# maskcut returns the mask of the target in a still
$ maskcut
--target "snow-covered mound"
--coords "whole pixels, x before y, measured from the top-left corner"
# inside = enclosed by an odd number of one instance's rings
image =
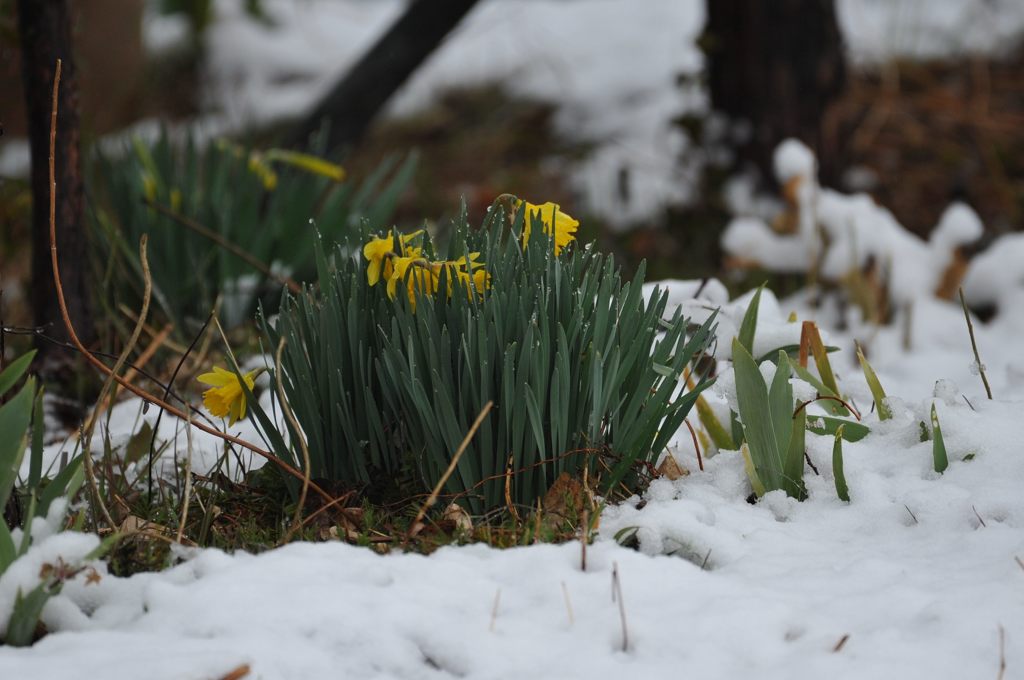
[[[982,252],[968,261],[963,249],[980,241],[985,230],[976,212],[963,203],[953,203],[945,210],[927,242],[904,228],[887,209],[876,204],[868,194],[846,194],[819,186],[815,159],[808,148],[796,140],[786,140],[775,150],[775,176],[785,188],[785,204],[755,199],[741,179],[736,180],[728,193],[735,216],[722,234],[721,243],[731,262],[743,266],[756,266],[779,273],[813,273],[817,279],[832,283],[848,282],[853,275],[872,277],[883,288],[888,298],[899,307],[935,296],[951,298],[962,283],[967,303],[978,306],[994,305],[1010,311],[1024,286],[1024,236],[1010,233],[995,240]]]
[[[207,550],[182,552],[185,562],[164,572],[116,579],[100,563],[91,578],[75,578],[48,606],[44,619],[54,631],[30,649],[0,648],[0,677],[62,678],[77,677],[147,678],[218,678],[247,665],[251,677],[466,678],[589,678],[623,673],[655,678],[687,673],[702,678],[996,677],[1003,652],[1011,675],[1024,650],[1024,512],[1023,508],[1024,364],[1017,349],[1024,322],[1007,316],[975,330],[996,399],[989,402],[973,369],[970,344],[958,305],[928,298],[917,301],[908,353],[903,330],[853,323],[837,331],[838,308],[811,308],[803,295],[781,300],[763,292],[757,335],[765,347],[800,337],[790,317],[816,318],[838,350],[831,360],[844,391],[860,406],[872,434],[845,447],[845,471],[851,502],[838,501],[833,485],[832,437],[807,436],[809,498],[802,504],[773,491],[754,504],[746,502],[751,490],[738,452],[705,452],[704,472],[698,470],[689,432],[682,428],[669,448],[690,474],[674,481],[656,480],[643,497],[606,510],[583,572],[579,543],[500,550],[479,546],[443,549],[431,556],[387,555],[336,543],[291,545],[256,556]],[[751,296],[729,301],[720,283],[660,282],[672,301],[699,315],[721,304],[719,347],[738,325]],[[883,423],[867,410],[871,397],[849,349],[855,337],[864,343],[889,396],[894,418]],[[932,470],[931,443],[920,441],[921,423],[936,405],[951,465],[941,476]],[[723,381],[707,398],[720,413],[729,399],[728,363],[722,361]],[[126,411],[111,421],[126,436],[134,426]],[[78,550],[58,534],[47,550]],[[611,597],[616,573],[623,607]]]

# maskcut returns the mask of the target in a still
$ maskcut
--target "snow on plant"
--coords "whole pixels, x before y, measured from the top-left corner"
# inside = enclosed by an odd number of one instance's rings
[[[727,402],[727,417],[723,418],[702,396],[696,403],[700,427],[697,437],[710,457],[718,451],[738,451],[754,494],[758,497],[777,489],[801,501],[808,494],[804,483],[805,433],[834,438],[832,459],[836,493],[843,501],[851,498],[844,471],[843,442],[861,442],[876,426],[865,423],[834,373],[828,353],[840,350],[824,343],[814,321],[802,322],[799,345],[786,344],[791,333],[771,332],[756,342],[762,300],[768,299],[776,317],[778,310],[771,292],[759,287],[749,299],[735,335],[729,342],[731,362],[718,377],[715,390]],[[859,344],[853,343],[878,423],[889,422],[883,429],[883,433],[901,425],[890,421],[914,421],[915,415],[897,399],[889,397]],[[916,420],[921,442],[932,441],[932,468],[940,474],[948,468],[948,454],[934,401],[917,413]],[[934,397],[950,402],[956,398],[956,388],[941,380],[936,384]],[[794,329],[795,315],[784,326]],[[719,329],[719,341],[729,338]],[[726,308],[723,319],[731,314]]]
[[[664,322],[667,296],[642,297],[642,268],[635,281],[622,283],[613,262],[589,246],[579,248],[573,241],[578,223],[550,202],[536,206],[507,195],[497,199],[480,229],[471,230],[464,211],[455,225],[446,256],[440,258],[427,234],[367,235],[358,247],[342,244],[331,258],[321,252],[319,294],[286,295],[276,322],[262,321],[267,345],[275,348],[284,339],[281,380],[297,425],[289,424],[290,442],[305,437],[312,476],[354,487],[415,493],[431,490],[444,473],[471,424],[489,401],[495,406],[476,432],[444,487],[477,513],[514,504],[532,506],[564,471],[576,476],[586,470],[606,488],[634,480],[635,465],[659,455],[709,380],[679,394],[679,383],[692,359],[704,351],[711,336],[714,315],[690,334],[681,312]],[[254,408],[254,416],[279,455],[301,466],[264,412]]]
[[[83,483],[82,458],[77,456],[51,480],[44,480],[42,474],[42,394],[37,393],[34,378],[28,377],[19,392],[0,408],[0,508],[6,508],[14,493],[18,496],[12,501],[26,507],[24,526],[10,528],[5,518],[0,518],[0,644],[25,645],[32,643],[41,617],[45,618],[48,604],[60,591],[63,584],[89,568],[87,563],[100,555],[104,548],[96,536],[72,532],[61,533],[68,505],[67,497],[73,497]],[[23,376],[35,353],[29,353],[9,365],[0,375],[0,396],[8,393]],[[32,443],[28,479],[23,488],[15,489],[25,450],[30,423],[32,423]]]
[[[851,297],[876,319],[890,302],[902,307],[923,296],[936,295],[950,300],[962,279],[977,280],[969,271],[961,248],[980,239],[984,227],[975,212],[965,204],[953,203],[944,213],[927,242],[906,229],[892,215],[866,194],[847,195],[818,185],[817,164],[812,152],[797,140],[785,140],[775,152],[775,174],[782,185],[786,208],[769,223],[760,216],[739,214],[722,234],[722,248],[737,262],[779,272],[803,272],[813,280],[846,285]],[[975,284],[975,288],[984,289],[984,284]]]

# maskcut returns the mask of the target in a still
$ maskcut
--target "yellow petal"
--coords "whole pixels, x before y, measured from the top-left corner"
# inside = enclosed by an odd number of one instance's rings
[[[567,214],[561,211],[559,205],[552,202],[548,202],[538,205],[523,201],[517,203],[517,210],[524,205],[526,213],[524,218],[523,237],[524,248],[528,243],[534,219],[539,219],[542,223],[545,232],[553,238],[555,255],[559,255],[564,247],[575,238],[574,234],[578,228],[579,222]]]
[[[224,417],[228,411],[228,407],[221,397],[218,391],[219,388],[210,388],[203,393],[203,401],[204,405],[211,414],[216,417]]]
[[[227,384],[236,378],[234,374],[219,367],[214,367],[212,372],[202,374],[197,376],[197,380],[204,384],[219,387]]]

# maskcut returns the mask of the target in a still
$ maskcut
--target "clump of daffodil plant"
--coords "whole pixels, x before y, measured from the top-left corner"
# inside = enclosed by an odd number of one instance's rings
[[[386,159],[366,177],[353,177],[327,158],[283,149],[248,149],[222,139],[207,143],[163,133],[152,141],[135,138],[122,150],[99,153],[91,157],[87,179],[93,209],[87,212],[100,254],[96,263],[106,272],[101,296],[116,308],[119,302],[138,309],[143,270],[133,247],[145,232],[149,240],[148,257],[153,286],[153,313],[171,323],[178,341],[191,339],[197,324],[218,303],[220,322],[228,328],[250,321],[259,301],[276,305],[283,276],[299,281],[313,279],[316,271],[311,243],[318,232],[329,241],[346,239],[364,218],[375,224],[386,223],[415,170],[415,157]],[[189,263],[189,276],[181,276],[182,263]]]
[[[586,467],[596,487],[606,489],[634,480],[636,465],[659,455],[707,383],[686,392],[683,372],[709,342],[712,320],[691,334],[678,311],[665,322],[666,295],[641,295],[643,267],[635,280],[624,284],[612,261],[590,247],[579,247],[574,236],[579,223],[552,203],[535,205],[506,194],[495,202],[479,229],[471,229],[464,209],[455,222],[445,255],[436,254],[433,240],[425,232],[366,234],[361,242],[340,245],[331,255],[320,253],[318,288],[284,297],[278,318],[262,320],[267,347],[277,347],[284,338],[281,376],[286,397],[307,442],[312,476],[371,491],[389,487],[410,495],[430,491],[441,478],[473,422],[488,402],[494,402],[442,490],[476,513],[512,505],[530,506],[543,496],[563,471],[578,476]],[[269,431],[275,422],[252,404],[258,426]],[[275,451],[297,467],[304,463],[292,450]]]

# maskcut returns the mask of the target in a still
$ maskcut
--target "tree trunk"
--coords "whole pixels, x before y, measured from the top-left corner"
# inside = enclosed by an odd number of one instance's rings
[[[712,107],[736,120],[745,119],[751,124],[750,140],[740,148],[741,155],[753,161],[770,182],[772,153],[776,145],[788,137],[800,139],[818,154],[822,177],[831,179],[836,170],[834,160],[836,149],[831,148],[824,133],[829,105],[843,89],[846,75],[844,53],[833,0],[707,0],[707,26],[703,40],[708,62],[709,85]]]
[[[378,41],[295,129],[290,140],[292,146],[307,147],[311,136],[327,121],[327,152],[350,146],[359,140],[377,113],[407,79],[440,44],[446,36],[476,4],[478,0],[413,0],[402,15]]]
[[[67,339],[57,301],[51,263],[49,236],[49,143],[53,80],[57,58],[62,59],[62,74],[58,104],[55,161],[56,202],[55,219],[62,283],[70,316],[82,341],[88,345],[96,338],[87,275],[88,264],[83,216],[83,188],[81,170],[79,127],[79,95],[72,52],[70,0],[18,0],[18,15],[24,85],[31,159],[31,177],[33,197],[32,248],[32,288],[30,298],[37,326],[47,326],[45,333],[58,338]],[[40,343],[40,355],[51,359],[66,356],[65,352],[47,343]]]

